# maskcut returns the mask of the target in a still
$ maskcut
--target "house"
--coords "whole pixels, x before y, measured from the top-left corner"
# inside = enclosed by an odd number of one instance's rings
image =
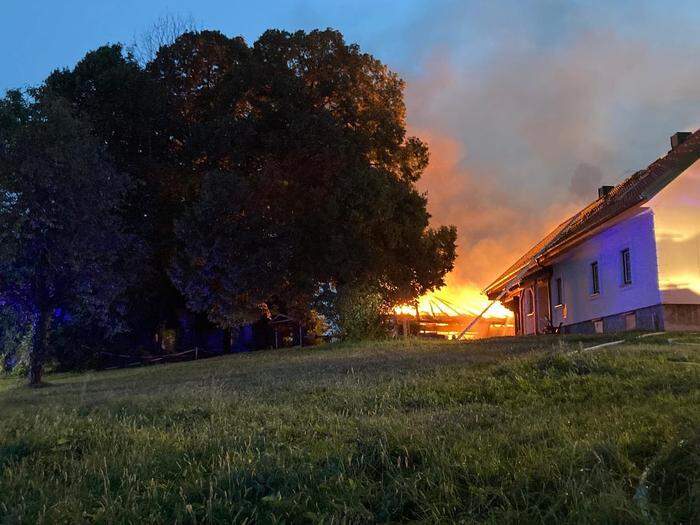
[[[515,314],[516,334],[537,334],[559,328],[566,333],[614,332],[628,330],[700,330],[700,163],[694,163],[700,156],[700,129],[694,133],[677,133],[671,137],[671,150],[664,156],[616,186],[601,186],[596,200],[558,226],[512,265],[484,290],[490,299],[499,300]]]

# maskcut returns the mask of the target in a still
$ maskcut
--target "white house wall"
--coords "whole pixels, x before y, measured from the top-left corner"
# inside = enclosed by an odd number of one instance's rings
[[[700,166],[697,162],[666,187],[649,202],[649,206],[654,212],[660,287],[664,304],[700,304]]]
[[[653,213],[649,208],[637,208],[610,226],[571,250],[561,259],[553,264],[552,287],[552,320],[554,325],[561,323],[565,326],[660,304]],[[630,249],[632,284],[624,285],[622,274],[621,252],[625,249]],[[591,294],[591,264],[594,260],[598,262],[599,272],[600,293],[596,295]],[[556,278],[562,278],[563,306],[556,306]]]

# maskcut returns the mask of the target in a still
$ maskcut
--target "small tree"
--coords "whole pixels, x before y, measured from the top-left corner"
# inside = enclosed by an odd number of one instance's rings
[[[166,13],[160,17],[144,31],[134,38],[133,51],[138,60],[142,65],[146,64],[156,56],[160,48],[170,45],[183,33],[197,31],[197,25],[192,16],[188,16],[184,17],[170,13]]]
[[[31,103],[17,92],[12,92],[0,102],[0,277],[0,301],[16,305],[28,315],[33,325],[33,338],[29,362],[29,383],[34,386],[41,382],[49,332],[57,309],[69,309],[75,317],[97,322],[102,326],[118,329],[118,298],[127,285],[124,260],[133,256],[129,237],[122,232],[117,211],[128,185],[128,178],[115,170],[105,156],[103,145],[93,137],[85,124],[74,118],[64,101],[44,93]]]

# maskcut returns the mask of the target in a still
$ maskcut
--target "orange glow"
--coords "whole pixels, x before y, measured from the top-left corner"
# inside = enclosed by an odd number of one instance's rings
[[[670,304],[697,304],[700,297],[700,219],[698,211],[700,207],[700,163],[695,163],[651,200],[649,205],[654,214],[659,282],[664,302]]]
[[[450,278],[448,275],[448,285],[436,291],[427,294],[419,298],[419,314],[429,314],[455,316],[475,316],[482,312],[491,302],[475,285],[465,284],[449,283]],[[512,312],[497,302],[484,314],[484,318],[513,318]],[[398,314],[415,315],[415,307],[411,305],[400,305],[393,310]]]
[[[446,277],[446,286],[419,299],[419,310],[430,314],[430,302],[434,299],[443,299],[454,305],[462,314],[474,316],[481,312],[490,302],[480,291],[536,242],[583,204],[570,199],[553,202],[533,213],[529,203],[523,204],[517,194],[497,184],[498,174],[489,172],[482,166],[469,165],[469,154],[458,140],[436,129],[412,128],[410,132],[425,141],[429,145],[431,157],[429,166],[418,184],[419,190],[426,192],[432,224],[455,224],[458,230],[458,254],[454,270]],[[497,303],[484,315],[489,318],[513,318],[509,310]],[[412,307],[403,307],[400,312],[408,314],[416,314]]]
[[[450,283],[448,277],[448,285],[434,292],[428,294],[420,298],[419,305],[419,310],[430,313],[431,311],[431,302],[433,307],[433,311],[436,311],[436,303],[439,304],[444,301],[455,308],[460,313],[466,315],[477,315],[491,302],[475,285],[467,284]],[[504,307],[499,303],[495,303],[486,313],[483,317],[512,317],[512,312]],[[456,313],[442,305],[442,309],[452,315]]]

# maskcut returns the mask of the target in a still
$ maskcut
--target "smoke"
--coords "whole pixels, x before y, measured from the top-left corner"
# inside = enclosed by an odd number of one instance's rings
[[[435,224],[454,224],[458,226],[458,259],[454,270],[448,277],[449,295],[466,295],[463,291],[454,290],[455,287],[467,287],[473,296],[508,266],[553,226],[575,210],[576,205],[568,202],[551,203],[544,209],[535,211],[517,187],[501,184],[507,178],[507,174],[484,167],[473,169],[469,167],[469,158],[461,143],[454,138],[426,130],[410,130],[428,143],[431,153],[431,162],[418,187],[428,195],[429,209]],[[471,301],[472,308],[478,308],[484,301],[474,296]]]
[[[457,266],[448,279],[449,288],[481,289],[556,225],[597,196],[596,188],[603,184],[616,184],[631,173],[644,167],[668,150],[668,137],[677,130],[695,129],[700,120],[700,67],[694,67],[700,41],[660,43],[659,34],[649,31],[623,31],[583,15],[581,24],[570,22],[548,41],[538,20],[531,19],[511,31],[495,30],[496,38],[478,39],[493,29],[487,24],[471,38],[461,34],[452,41],[438,41],[415,55],[422,58],[407,77],[407,103],[410,132],[429,143],[432,162],[419,185],[429,198],[429,209],[436,224],[456,224],[459,233]],[[448,10],[449,5],[438,15],[453,20],[466,15],[462,9]],[[422,31],[431,40],[437,33],[426,26]],[[653,26],[653,20],[641,19],[638,24]],[[425,24],[436,24],[438,20],[428,17]],[[478,4],[488,12],[488,4]]]
[[[569,185],[569,191],[573,198],[584,198],[592,196],[595,189],[599,187],[603,179],[603,173],[598,167],[585,163],[580,163],[574,172]]]

